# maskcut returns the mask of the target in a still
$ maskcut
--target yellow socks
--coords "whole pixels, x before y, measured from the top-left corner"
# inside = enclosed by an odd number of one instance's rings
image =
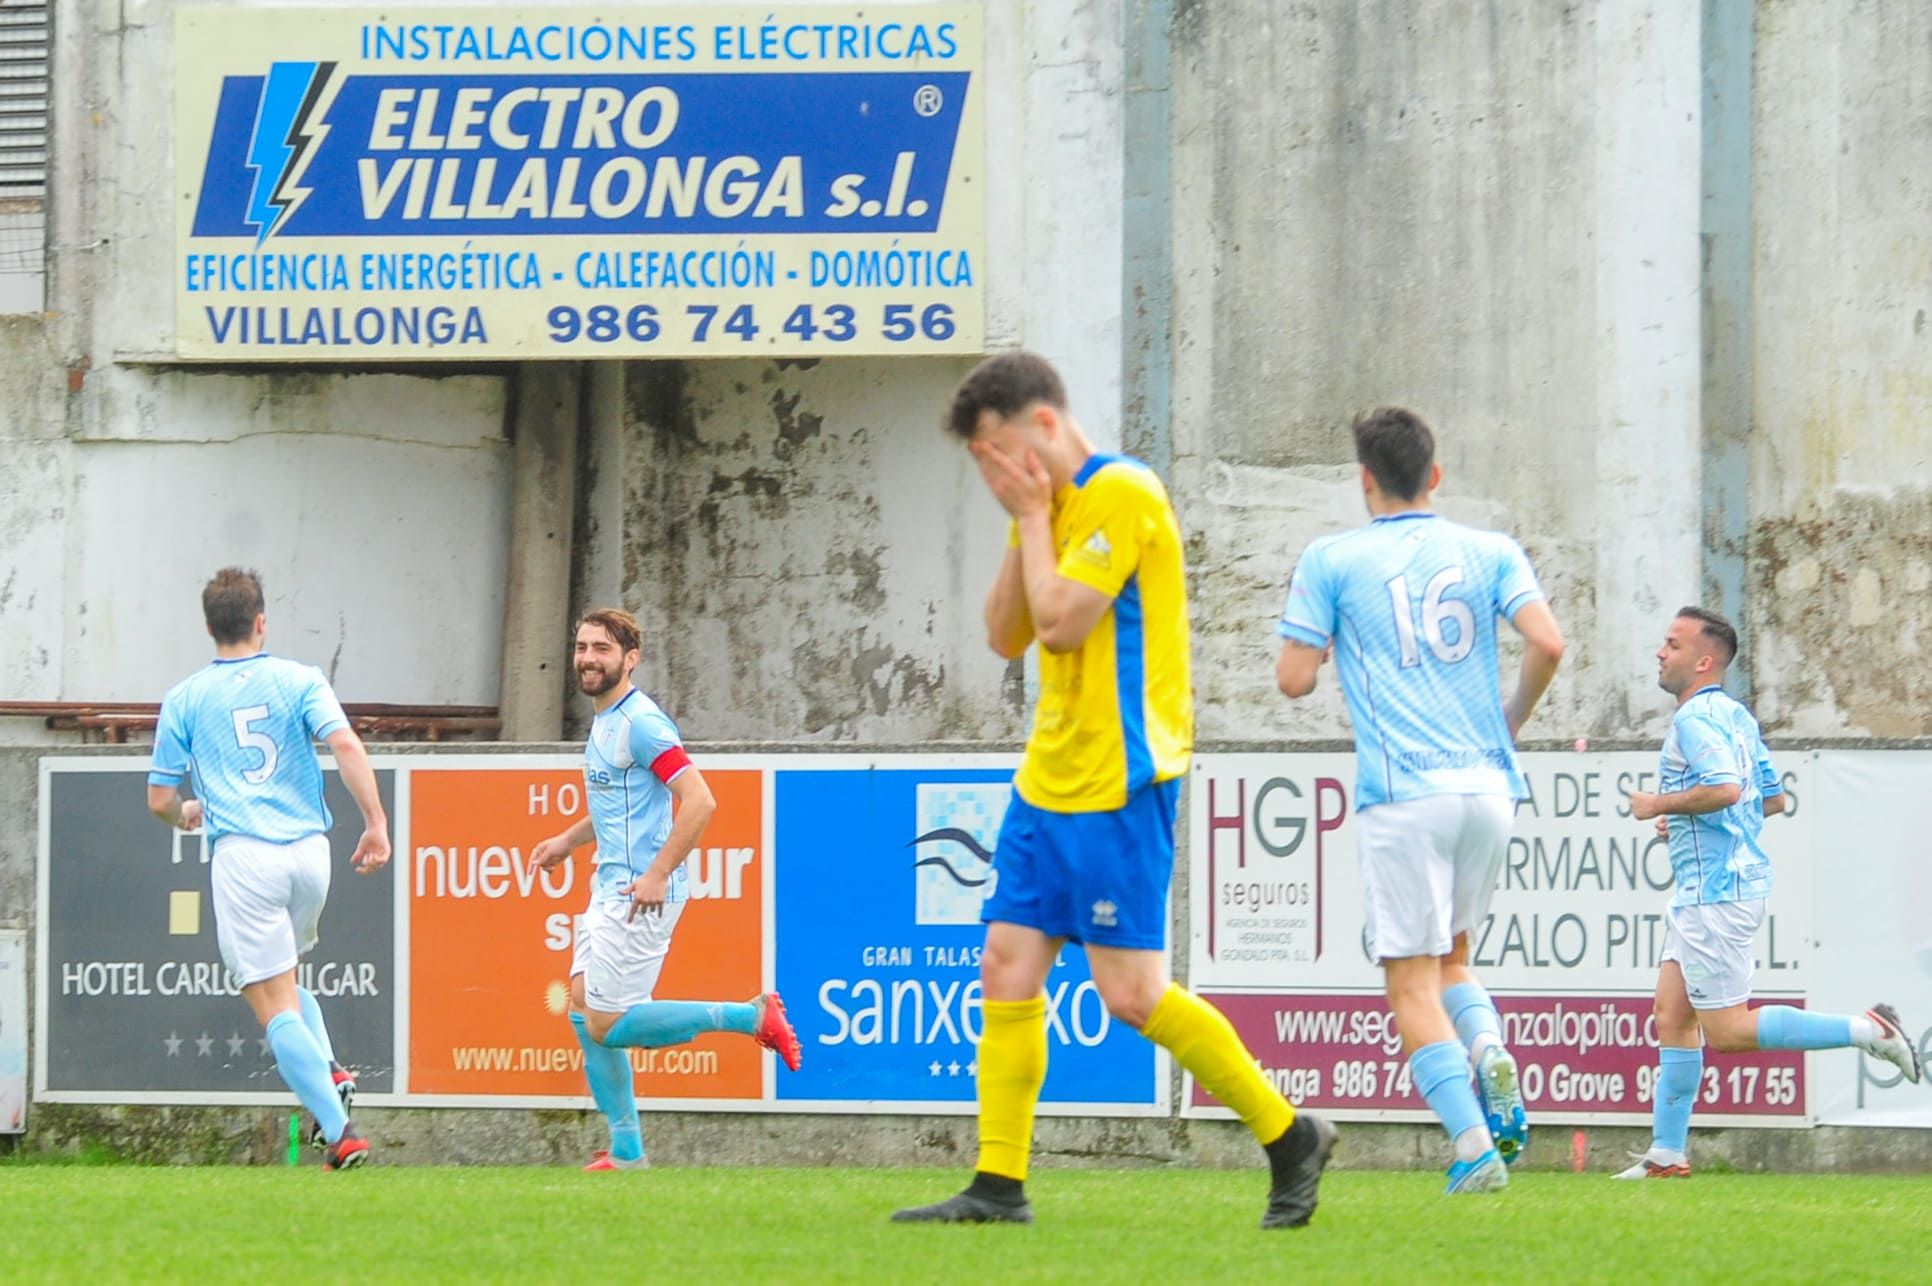
[[[1200,1085],[1241,1118],[1263,1146],[1279,1139],[1294,1121],[1294,1109],[1263,1075],[1227,1018],[1209,1003],[1171,982],[1141,1032],[1144,1036],[1167,1049]]]
[[[977,1088],[979,1107],[979,1171],[1023,1182],[1027,1176],[1035,1110],[1047,1070],[1046,1002],[1044,996],[1021,1002],[982,1002],[983,1030],[978,1052]]]

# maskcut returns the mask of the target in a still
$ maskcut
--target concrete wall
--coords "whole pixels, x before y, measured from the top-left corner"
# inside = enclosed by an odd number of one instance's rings
[[[73,437],[24,449],[30,468],[47,471],[34,496],[43,519],[26,525],[31,555],[12,571],[31,607],[0,622],[6,694],[18,698],[152,700],[210,653],[197,608],[200,585],[214,568],[234,561],[259,568],[268,582],[271,648],[323,666],[349,700],[492,704],[496,689],[496,642],[501,623],[507,473],[500,378],[468,376],[439,380],[376,374],[355,379],[283,373],[237,376],[142,371],[99,378],[104,386],[84,395],[96,421]]]
[[[1202,736],[1335,735],[1344,725],[1337,693],[1291,709],[1272,691],[1272,625],[1297,553],[1317,533],[1365,520],[1347,423],[1352,412],[1388,402],[1413,406],[1437,427],[1445,479],[1440,506],[1453,517],[1513,531],[1527,546],[1575,647],[1535,729],[1539,735],[1616,735],[1651,723],[1656,708],[1644,664],[1665,612],[1693,596],[1697,572],[1697,9],[1691,4],[1583,4],[1541,9],[1499,4],[1434,9],[1386,3],[1334,6],[1179,3],[1175,20],[1174,453],[1194,559]]]
[[[1762,713],[1774,726],[1812,735],[1846,728],[1891,737],[1932,733],[1932,681],[1924,661],[1932,629],[1932,341],[1932,90],[1923,74],[1932,40],[1932,12],[1910,3],[1798,1],[1759,7],[1756,54],[1751,452],[1751,621],[1760,642],[1756,673]]]
[[[1342,729],[1337,698],[1287,710],[1269,687],[1267,622],[1297,552],[1313,534],[1361,516],[1344,424],[1352,410],[1390,400],[1417,406],[1442,432],[1447,512],[1515,532],[1529,548],[1574,645],[1535,734],[1639,734],[1661,717],[1648,660],[1665,615],[1679,603],[1710,597],[1738,614],[1746,644],[1737,686],[1751,689],[1768,728],[1789,733],[1925,736],[1932,702],[1923,660],[1932,573],[1932,236],[1924,174],[1932,137],[1923,67],[1932,21],[1921,5],[1808,1],[1754,6],[1733,23],[1707,5],[1600,3],[1533,9],[1494,3],[1439,11],[1382,3],[1324,7],[1176,2],[1173,22],[1175,486],[1193,539],[1202,736],[1325,735]]]
[[[663,700],[690,736],[876,742],[1016,738],[1025,726],[1018,672],[985,649],[979,602],[1004,550],[1004,523],[968,455],[938,427],[939,411],[969,362],[935,359],[892,361],[652,363],[628,365],[620,460],[624,551],[621,597],[637,609],[647,637],[639,681]]]
[[[257,566],[268,583],[271,647],[328,668],[346,700],[493,705],[497,695],[510,477],[504,429],[510,387],[501,371],[382,373],[183,369],[147,364],[172,352],[172,5],[146,6],[137,21],[101,7],[65,3],[56,12],[54,166],[50,191],[48,312],[0,324],[0,700],[152,700],[207,654],[195,599],[209,572],[229,562]],[[37,725],[0,720],[0,739],[42,736]]]

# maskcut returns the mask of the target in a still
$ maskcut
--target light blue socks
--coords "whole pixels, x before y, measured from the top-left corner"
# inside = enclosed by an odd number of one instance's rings
[[[1457,1142],[1460,1156],[1464,1133],[1475,1128],[1488,1138],[1487,1124],[1471,1083],[1471,1065],[1468,1053],[1459,1041],[1444,1041],[1420,1047],[1411,1054],[1409,1064],[1414,1085],[1441,1121],[1450,1138]]]
[[[1653,1147],[1682,1155],[1686,1151],[1690,1119],[1702,1078],[1703,1064],[1703,1048],[1661,1047],[1659,1053],[1660,1066],[1655,1095]]]
[[[271,1019],[265,1030],[283,1080],[315,1118],[327,1142],[334,1143],[340,1138],[347,1119],[333,1084],[329,1061],[299,1014],[294,1011],[284,1011]]]
[[[755,1030],[756,1008],[752,1003],[673,1001],[650,1001],[630,1007],[608,1031],[604,1043],[608,1046],[656,1048],[683,1044],[706,1032],[729,1031],[749,1035]]]
[[[586,1077],[594,1100],[610,1126],[610,1156],[619,1161],[639,1160],[644,1156],[639,1116],[636,1106],[632,1073],[628,1057],[622,1049],[598,1044],[589,1034],[583,1014],[571,1012],[570,1020],[583,1053]]]
[[[1757,1010],[1758,1045],[1761,1050],[1806,1050],[1848,1047],[1853,1044],[1850,1016],[1816,1013],[1783,1005],[1764,1005]]]
[[[1500,1017],[1488,992],[1479,983],[1465,982],[1446,988],[1442,996],[1444,1008],[1454,1024],[1458,1037],[1473,1059],[1480,1056],[1479,1039],[1488,1037],[1482,1044],[1503,1045]]]
[[[334,1065],[337,1061],[318,1001],[312,992],[305,988],[298,988],[301,1019],[328,1063]]]

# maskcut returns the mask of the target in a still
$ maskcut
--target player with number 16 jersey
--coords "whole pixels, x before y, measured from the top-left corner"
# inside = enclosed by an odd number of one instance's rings
[[[1527,1141],[1528,1130],[1513,1059],[1501,1041],[1500,1017],[1468,965],[1470,932],[1483,922],[1501,870],[1516,801],[1526,794],[1513,739],[1554,676],[1564,643],[1522,548],[1507,535],[1464,527],[1439,516],[1430,503],[1441,476],[1430,428],[1407,410],[1387,407],[1359,418],[1352,427],[1371,523],[1311,543],[1294,572],[1278,632],[1284,641],[1276,681],[1290,698],[1309,695],[1323,660],[1332,650],[1357,744],[1356,825],[1368,931],[1418,1088],[1457,1146],[1449,1192],[1499,1191]],[[1499,684],[1498,620],[1508,620],[1527,642],[1518,689],[1505,706]],[[1473,1059],[1482,1102],[1469,1087]]]

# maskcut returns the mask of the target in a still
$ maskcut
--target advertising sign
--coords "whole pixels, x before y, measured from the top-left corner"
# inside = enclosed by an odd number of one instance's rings
[[[569,975],[576,927],[589,898],[594,842],[551,871],[534,872],[525,860],[537,843],[583,817],[585,806],[581,760],[553,756],[540,760],[472,758],[459,767],[417,768],[410,773],[409,875],[409,1087],[412,1095],[458,1100],[582,1100],[587,1094],[579,1045],[568,1021]],[[688,862],[691,892],[655,994],[660,999],[742,1000],[762,990],[764,928],[763,773],[708,769],[704,774],[719,807]],[[677,1048],[630,1051],[640,1094],[647,1098],[746,1101],[762,1097],[764,1055],[744,1037],[714,1034]]]
[[[177,355],[219,361],[744,356],[976,352],[984,347],[984,96],[979,5],[421,9],[181,8],[176,20]]]
[[[25,1130],[25,1113],[28,1096],[27,1067],[26,934],[18,929],[0,929],[0,1133],[19,1133]]]
[[[976,1046],[981,1029],[980,906],[998,878],[991,859],[1011,789],[1012,764],[979,755],[945,768],[923,756],[914,767],[844,767],[774,772],[778,983],[804,1046],[804,1068],[777,1081],[777,1099],[832,1110],[971,1111],[975,1100]],[[1080,948],[1069,946],[1047,980],[1048,1070],[1040,1109],[1045,1113],[1155,1114],[1166,1111],[1166,1074],[1154,1046],[1107,1014]]]
[[[1932,886],[1932,856],[1928,856],[1926,836],[1932,833],[1932,796],[1924,784],[1932,778],[1932,753],[1921,751],[1846,751],[1821,752],[1816,789],[1819,834],[1831,837],[1829,853],[1821,856],[1815,908],[1817,947],[1810,985],[1818,1008],[1858,1014],[1877,1002],[1892,1004],[1923,1059],[1932,1057]],[[1860,1052],[1832,1051],[1813,1055],[1812,1104],[1824,1124],[1932,1128],[1932,1079],[1907,1084],[1897,1069]]]
[[[1421,1114],[1382,994],[1382,975],[1366,943],[1353,814],[1355,763],[1353,755],[1252,754],[1197,757],[1190,789],[1191,983],[1224,1007],[1274,1078],[1311,1106],[1368,1120]],[[1628,793],[1656,789],[1656,755],[1629,753],[1523,755],[1531,796],[1519,805],[1499,888],[1487,920],[1472,936],[1472,964],[1497,999],[1508,1043],[1520,1062],[1528,1107],[1545,1121],[1618,1121],[1647,1118],[1655,1054],[1650,1011],[1672,883],[1667,846],[1653,826],[1629,817]],[[1763,837],[1778,876],[1758,945],[1756,996],[1803,1004],[1811,922],[1809,754],[1781,757],[1793,813],[1767,821]],[[1711,1055],[1700,1112],[1756,1123],[1805,1122],[1804,1059],[1788,1054]],[[1188,1111],[1206,1108],[1212,1100],[1191,1086]]]
[[[36,1097],[52,1101],[136,1103],[286,1101],[286,1093],[263,1032],[220,959],[210,891],[209,854],[200,837],[162,826],[146,808],[146,761],[77,758],[42,761],[40,805],[46,844],[38,870],[40,893]],[[358,808],[331,768],[325,775],[326,800],[334,818],[332,884],[317,947],[298,967],[298,979],[318,996],[340,1059],[356,1067],[363,1092],[384,1095],[394,1089],[394,866],[361,877],[347,863],[361,830]],[[394,811],[395,774],[384,769],[375,774],[387,810]]]

